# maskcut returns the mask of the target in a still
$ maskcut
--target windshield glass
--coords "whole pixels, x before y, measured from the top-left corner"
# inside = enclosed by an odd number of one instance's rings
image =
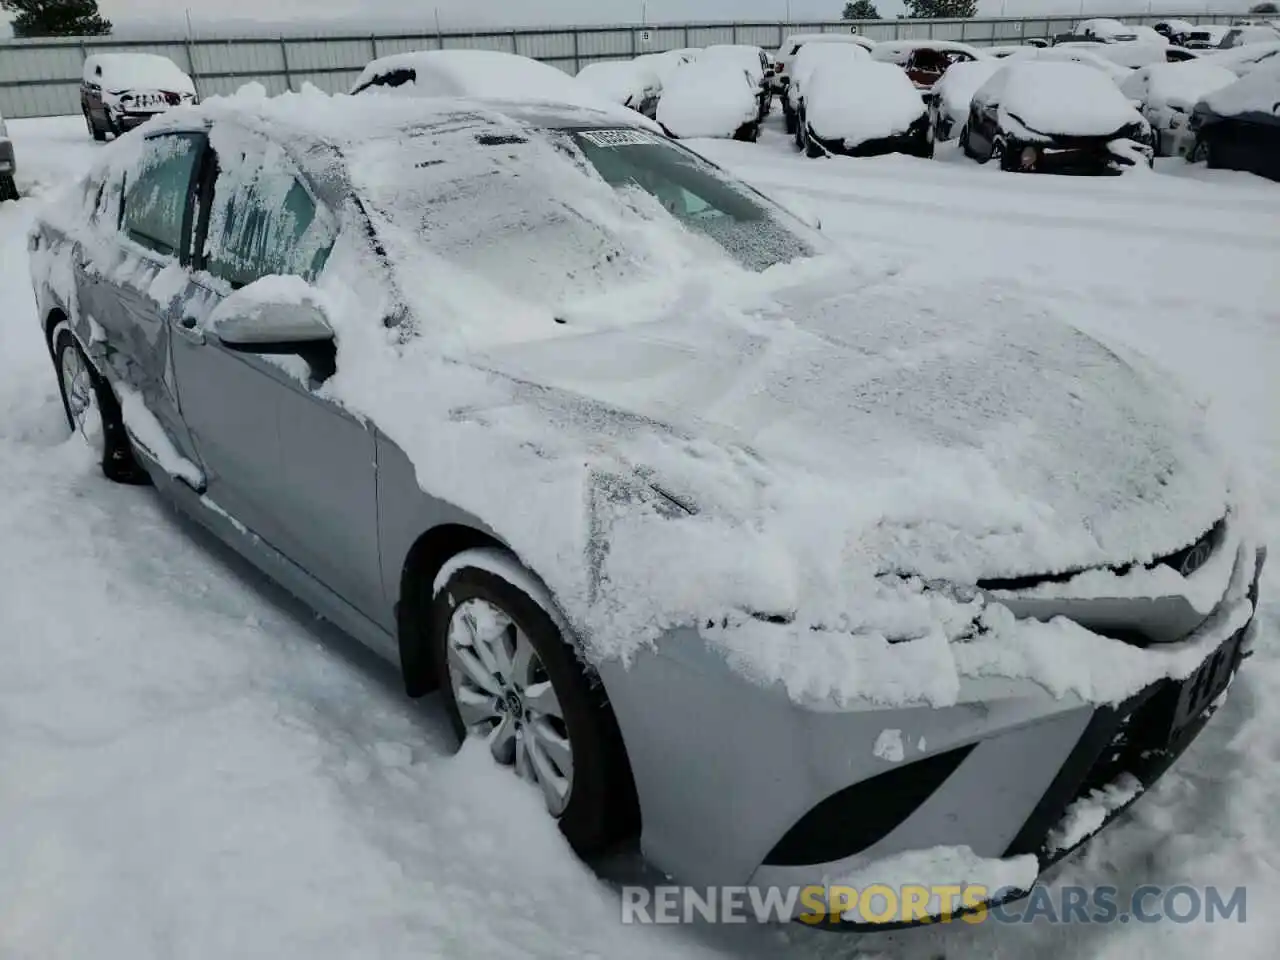
[[[813,249],[797,234],[778,220],[776,211],[744,185],[732,181],[719,170],[691,152],[644,131],[622,128],[601,130],[576,130],[571,133],[574,143],[605,181],[617,189],[638,188],[657,199],[664,209],[683,224],[710,237],[744,267],[758,271],[774,265],[814,254]]]

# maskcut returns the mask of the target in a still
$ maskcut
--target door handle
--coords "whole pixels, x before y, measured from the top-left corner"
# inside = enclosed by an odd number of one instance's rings
[[[198,318],[187,315],[182,315],[175,326],[176,331],[185,339],[195,344],[205,344],[205,336],[199,325]]]

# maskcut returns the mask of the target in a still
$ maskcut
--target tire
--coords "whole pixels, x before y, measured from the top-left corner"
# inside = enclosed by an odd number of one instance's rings
[[[1208,162],[1208,142],[1202,137],[1197,136],[1193,142],[1191,148],[1187,151],[1186,158],[1188,163]]]
[[[558,820],[561,831],[579,857],[589,857],[636,833],[639,819],[635,790],[618,726],[598,681],[588,675],[545,608],[520,588],[482,567],[486,558],[501,557],[505,563],[514,562],[496,550],[477,550],[461,555],[451,564],[458,567],[431,602],[432,654],[445,706],[460,741],[469,734],[487,734],[496,762],[513,764],[540,787],[550,814]],[[564,755],[566,745],[570,766],[568,778],[553,758]],[[472,652],[469,664],[462,659],[468,649],[488,651],[487,656]],[[510,739],[493,736],[503,727],[512,729]],[[536,686],[543,713],[528,694]],[[469,703],[465,720],[458,697]],[[495,643],[500,645],[501,655],[493,654]]]
[[[11,200],[15,201],[19,199],[20,195],[17,188],[15,178],[11,175],[4,175],[0,177],[0,202]]]
[[[783,110],[785,131],[787,135],[795,137],[797,133],[797,118],[795,112],[790,109],[789,106],[784,105]]]
[[[65,416],[72,432],[79,433],[99,457],[99,463],[105,477],[113,482],[143,486],[150,482],[147,474],[138,464],[125,430],[119,405],[109,386],[95,370],[68,326],[61,324],[55,330],[53,341],[54,359]]]
[[[805,130],[804,146],[805,154],[808,158],[815,159],[826,157],[828,152],[825,150],[806,125]]]
[[[92,118],[91,112],[87,110],[84,113],[87,126],[90,134],[95,141],[100,142],[104,142],[107,138],[106,131],[99,128]]]
[[[996,161],[1002,171],[1010,171],[1008,152],[1006,143],[1003,137],[997,136],[993,142],[990,159]]]
[[[969,142],[968,127],[967,123],[961,127],[958,136],[958,144],[964,155],[972,159],[973,155],[970,150]]]

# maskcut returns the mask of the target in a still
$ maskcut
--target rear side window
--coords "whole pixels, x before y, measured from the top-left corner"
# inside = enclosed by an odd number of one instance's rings
[[[179,256],[183,249],[187,226],[186,220],[190,197],[194,187],[194,175],[205,139],[200,134],[170,134],[149,139],[139,166],[127,176],[120,227],[133,241],[164,255]]]
[[[234,158],[219,156],[220,167],[209,217],[204,266],[208,272],[238,288],[269,275],[295,275],[312,282],[320,272],[333,244],[334,234],[327,211],[320,207],[278,149],[272,146],[259,155],[245,153]]]

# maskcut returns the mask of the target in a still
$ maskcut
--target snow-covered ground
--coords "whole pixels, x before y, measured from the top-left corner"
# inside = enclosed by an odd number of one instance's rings
[[[403,700],[394,671],[326,627],[160,505],[151,491],[107,485],[65,430],[51,368],[38,335],[26,265],[25,232],[39,198],[66,182],[97,150],[79,118],[11,122],[26,199],[0,208],[0,958],[353,957],[598,957],[947,958],[1272,956],[1280,922],[1270,905],[1280,891],[1280,576],[1273,562],[1266,579],[1260,647],[1219,716],[1155,791],[1052,878],[1054,883],[1248,886],[1248,923],[947,927],[859,938],[754,926],[703,930],[622,926],[618,893],[573,857],[543,813],[541,798],[474,750],[454,756],[445,718],[433,697],[417,705]],[[868,277],[864,321],[874,323],[877,291],[928,290],[928,303],[974,286],[1043,304],[1115,346],[1145,350],[1197,389],[1221,431],[1258,479],[1270,542],[1280,541],[1280,190],[1275,183],[1161,161],[1157,171],[1104,180],[1018,176],[972,165],[947,146],[937,159],[804,160],[772,125],[758,145],[711,141],[694,146],[794,207],[821,218],[824,230],[856,254]],[[949,303],[958,325],[974,307],[961,295]]]

